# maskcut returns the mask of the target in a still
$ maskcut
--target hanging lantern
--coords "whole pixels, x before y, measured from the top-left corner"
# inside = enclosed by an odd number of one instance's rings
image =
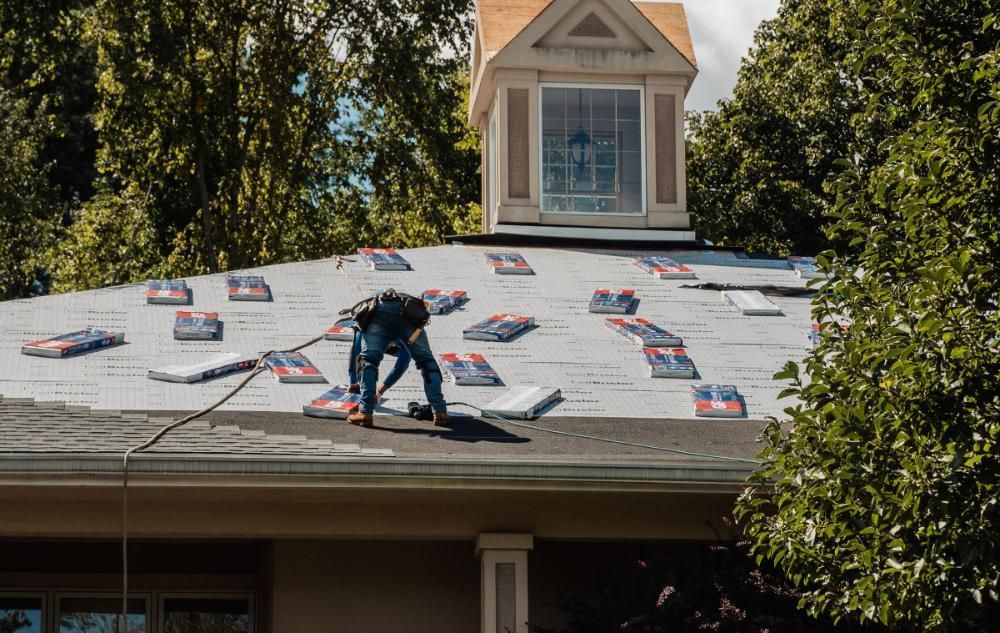
[[[582,174],[591,161],[591,141],[590,137],[585,131],[581,125],[567,141],[567,145],[572,163],[577,167],[578,171]]]
[[[578,119],[580,122],[576,131],[567,141],[567,146],[572,164],[576,166],[579,173],[583,175],[585,169],[591,160],[591,139],[589,134],[584,130],[583,124],[584,118],[582,101],[583,91],[581,88],[578,92]]]

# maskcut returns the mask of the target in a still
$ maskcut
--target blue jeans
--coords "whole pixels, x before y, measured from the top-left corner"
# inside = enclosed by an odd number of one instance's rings
[[[406,345],[405,341],[397,339],[393,341],[399,349],[395,363],[392,369],[382,382],[388,389],[395,385],[398,381],[405,373],[409,366],[411,357]],[[362,346],[362,333],[356,330],[349,359],[348,374],[348,379],[351,384],[359,383],[358,370],[358,362],[359,356]]]
[[[376,385],[378,377],[378,367],[389,344],[395,339],[400,339],[406,343],[415,365],[422,373],[425,394],[434,412],[446,412],[447,408],[441,389],[442,381],[442,374],[430,348],[426,333],[422,329],[414,342],[408,343],[416,328],[404,320],[400,312],[401,304],[400,300],[380,301],[377,307],[374,317],[366,332],[362,333],[362,348],[359,356],[362,360],[361,379],[361,396],[360,411],[367,413],[373,412],[376,404]]]

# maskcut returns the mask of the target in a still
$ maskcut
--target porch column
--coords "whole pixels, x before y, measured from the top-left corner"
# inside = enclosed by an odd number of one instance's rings
[[[533,548],[533,535],[512,533],[482,533],[477,536],[476,549],[481,561],[481,633],[529,633],[528,622],[528,583],[527,552]]]

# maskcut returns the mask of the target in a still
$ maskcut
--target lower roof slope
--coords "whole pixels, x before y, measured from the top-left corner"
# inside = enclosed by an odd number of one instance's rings
[[[0,402],[0,454],[115,455],[119,462],[125,451],[144,442],[172,419],[167,417],[158,418],[139,413],[94,410],[58,402],[37,402],[30,399],[2,398]],[[390,449],[361,448],[357,443],[335,442],[328,438],[310,439],[303,435],[267,432],[263,430],[242,428],[235,424],[213,424],[206,420],[194,420],[170,432],[143,453],[161,455],[291,456],[316,458],[341,457],[393,457]]]

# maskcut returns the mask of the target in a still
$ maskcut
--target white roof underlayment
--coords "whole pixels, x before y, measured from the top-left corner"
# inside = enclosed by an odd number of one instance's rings
[[[748,418],[777,415],[792,402],[776,400],[785,385],[771,379],[788,359],[801,360],[809,346],[810,300],[805,297],[771,297],[785,316],[743,316],[715,291],[679,288],[683,284],[706,282],[805,286],[784,260],[749,259],[723,251],[636,251],[522,247],[442,246],[399,251],[413,265],[413,271],[373,272],[358,258],[344,266],[348,276],[365,291],[392,288],[416,294],[431,288],[467,290],[470,301],[453,313],[434,317],[427,330],[434,353],[483,353],[507,385],[537,385],[561,388],[564,400],[546,413],[552,416],[691,418],[690,380],[650,378],[641,347],[604,326],[606,316],[587,311],[593,291],[598,288],[635,288],[639,303],[634,316],[645,318],[682,337],[700,375],[698,382],[735,384],[746,401]],[[0,303],[0,395],[58,401],[110,410],[197,410],[215,401],[242,379],[244,373],[186,386],[147,379],[147,369],[202,360],[217,352],[257,353],[264,350],[289,348],[325,331],[335,320],[337,311],[363,298],[329,259],[256,268],[240,272],[263,275],[272,290],[273,302],[228,302],[224,273],[187,279],[193,293],[193,306],[146,305],[144,284],[139,284]],[[226,404],[223,409],[295,412],[326,389],[319,384],[280,384],[264,373]],[[20,354],[21,344],[88,327],[125,330],[126,345],[57,360]],[[538,327],[508,343],[462,340],[462,329],[500,311],[535,316]],[[176,309],[218,311],[224,324],[223,342],[176,341],[171,337]],[[350,342],[323,341],[303,351],[333,384],[345,382]],[[662,253],[696,269],[698,280],[660,280],[634,266],[636,256]],[[381,404],[384,413],[400,413],[410,400],[424,400],[420,374],[412,368]],[[537,274],[529,276],[497,276],[488,269],[483,253],[490,251],[520,252]],[[445,398],[484,405],[503,393],[504,388],[446,385]],[[393,359],[383,361],[383,376]]]

